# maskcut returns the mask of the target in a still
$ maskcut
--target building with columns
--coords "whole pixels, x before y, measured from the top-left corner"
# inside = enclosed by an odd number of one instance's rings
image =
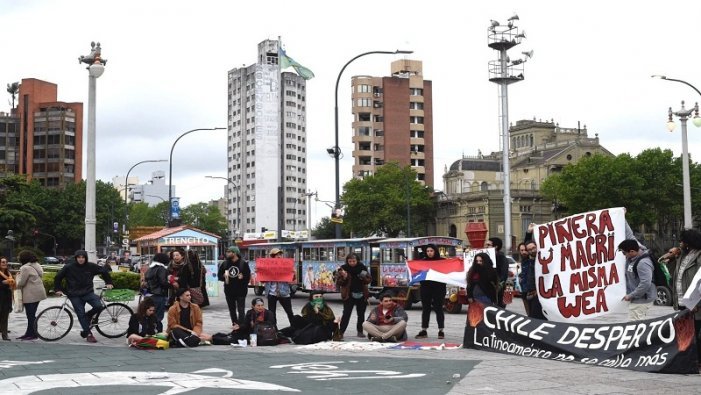
[[[582,158],[598,154],[612,156],[610,152],[600,145],[598,134],[590,138],[586,127],[562,128],[553,121],[520,120],[510,127],[510,169],[512,228],[512,245],[516,246],[522,240],[530,223],[543,223],[555,219],[558,214],[558,203],[542,198],[540,188],[544,180],[551,175],[560,172],[567,164],[574,164]],[[466,156],[456,161],[443,171],[444,191],[436,195],[437,212],[435,234],[467,239],[465,232],[469,223],[480,222],[485,224],[490,236],[505,238],[504,229],[503,176],[501,154],[499,150],[488,155]]]

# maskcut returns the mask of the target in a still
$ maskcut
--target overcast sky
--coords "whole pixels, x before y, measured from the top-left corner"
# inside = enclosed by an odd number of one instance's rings
[[[668,106],[678,110],[682,99],[692,104],[701,98],[692,89],[681,84],[649,78],[653,74],[663,74],[701,86],[700,31],[694,18],[701,14],[701,2],[691,0],[650,3],[635,1],[520,1],[432,2],[408,0],[401,2],[356,0],[351,2],[291,1],[240,2],[236,1],[28,1],[0,0],[0,86],[26,78],[37,78],[58,84],[59,101],[84,102],[87,117],[88,74],[77,58],[90,52],[90,41],[101,41],[103,57],[109,60],[104,74],[97,82],[97,178],[106,181],[125,174],[132,165],[145,159],[168,159],[172,143],[181,133],[194,128],[227,127],[227,70],[254,63],[259,41],[281,37],[288,54],[317,75],[307,83],[308,188],[319,193],[320,200],[334,200],[334,166],[325,149],[334,145],[334,84],[341,67],[356,54],[373,50],[413,49],[409,58],[423,61],[424,78],[433,81],[435,188],[441,191],[443,170],[462,156],[499,150],[498,86],[488,81],[488,63],[499,55],[487,46],[487,28],[491,19],[503,22],[517,12],[528,39],[508,53],[514,58],[523,51],[534,50],[534,57],[525,64],[525,80],[509,87],[509,122],[525,119],[553,120],[563,127],[587,126],[591,138],[598,132],[602,145],[615,154],[628,152],[634,155],[646,148],[660,146],[681,154],[680,126],[673,134],[665,130]],[[174,152],[173,181],[183,206],[222,197],[225,181],[206,179],[205,175],[226,176],[226,131],[195,132],[180,140]],[[374,55],[361,58],[346,69],[339,92],[340,134],[342,183],[351,178],[352,159],[350,81],[352,75],[388,76],[394,56]],[[168,170],[167,163],[142,164],[131,172],[145,183],[153,170]],[[701,131],[690,124],[689,145],[692,158],[698,159],[701,142]],[[313,223],[330,213],[323,203],[312,204]],[[5,94],[0,111],[9,111],[9,94]]]

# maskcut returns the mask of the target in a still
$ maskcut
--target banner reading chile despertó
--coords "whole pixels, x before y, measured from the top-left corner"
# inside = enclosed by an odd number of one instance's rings
[[[464,339],[464,347],[521,356],[648,372],[690,374],[699,374],[698,369],[693,317],[687,310],[654,319],[615,324],[572,324],[535,319],[495,307],[473,303],[469,307]]]

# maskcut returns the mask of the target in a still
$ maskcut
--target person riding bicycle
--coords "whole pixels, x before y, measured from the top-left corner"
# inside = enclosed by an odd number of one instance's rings
[[[95,275],[101,275],[106,284],[106,289],[112,289],[113,285],[110,273],[96,263],[88,262],[88,256],[86,250],[79,250],[75,252],[74,260],[66,265],[55,275],[54,288],[56,294],[60,296],[65,293],[70,300],[82,329],[80,334],[82,338],[86,338],[86,342],[96,343],[97,341],[90,330],[90,322],[102,309],[102,303],[98,295],[94,294],[94,289],[93,280]],[[86,313],[85,308],[86,303],[91,305],[92,309]],[[67,286],[64,288],[62,283],[65,277]]]

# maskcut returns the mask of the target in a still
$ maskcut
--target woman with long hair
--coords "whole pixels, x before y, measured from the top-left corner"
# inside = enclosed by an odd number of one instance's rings
[[[37,261],[36,255],[32,251],[24,250],[19,253],[18,257],[21,264],[20,272],[17,281],[17,287],[22,290],[22,298],[27,319],[27,327],[24,335],[17,338],[21,340],[37,340],[37,335],[35,325],[37,309],[40,301],[46,299],[46,293],[43,282],[43,270]]]
[[[171,260],[168,266],[169,282],[172,288],[170,293],[168,305],[172,305],[175,298],[175,294],[182,289],[189,289],[193,274],[193,269],[187,257],[187,254],[183,248],[179,247],[169,253]]]
[[[701,268],[701,232],[694,229],[685,229],[680,234],[680,246],[682,253],[677,265],[673,273],[672,284],[673,289],[672,294],[673,306],[675,310],[694,309],[695,306],[684,306],[679,304],[683,296],[692,284],[697,271]],[[694,316],[695,332],[697,336],[701,328],[701,311],[694,311],[693,316]],[[697,352],[701,362],[701,342],[697,342]]]
[[[467,276],[467,292],[468,302],[478,301],[486,305],[497,304],[497,290],[499,279],[491,259],[487,253],[478,253],[474,258],[472,265],[468,271]]]
[[[0,255],[0,331],[3,340],[7,341],[11,340],[8,336],[8,325],[9,315],[12,308],[12,302],[13,292],[15,288],[15,281],[10,272],[8,266],[8,261],[6,257]]]
[[[202,294],[203,302],[198,305],[202,308],[207,306],[210,304],[206,286],[206,275],[207,271],[205,267],[202,263],[196,251],[192,250],[188,250],[188,259],[192,265],[193,271],[193,276],[191,281],[190,288],[199,288]]]
[[[446,283],[429,280],[424,280],[420,282],[420,296],[422,308],[421,331],[414,337],[418,339],[427,338],[431,311],[435,312],[438,329],[438,339],[442,339],[445,337],[444,330],[444,322],[445,318],[443,310],[443,305],[445,300],[446,290]],[[425,255],[422,260],[438,260],[445,259],[440,256],[440,252],[437,246],[433,244],[429,244],[424,247]]]
[[[138,306],[136,312],[131,316],[127,333],[127,343],[130,345],[135,345],[143,341],[147,337],[154,336],[157,332],[158,320],[156,314],[156,307],[154,301],[149,297],[145,297]]]
[[[343,302],[343,312],[340,326],[341,338],[347,328],[354,308],[357,310],[357,321],[356,328],[358,337],[365,337],[363,331],[362,325],[365,320],[365,313],[368,302],[369,292],[368,285],[371,281],[369,270],[360,260],[357,254],[351,253],[346,256],[345,263],[338,269],[336,282],[340,289]]]

